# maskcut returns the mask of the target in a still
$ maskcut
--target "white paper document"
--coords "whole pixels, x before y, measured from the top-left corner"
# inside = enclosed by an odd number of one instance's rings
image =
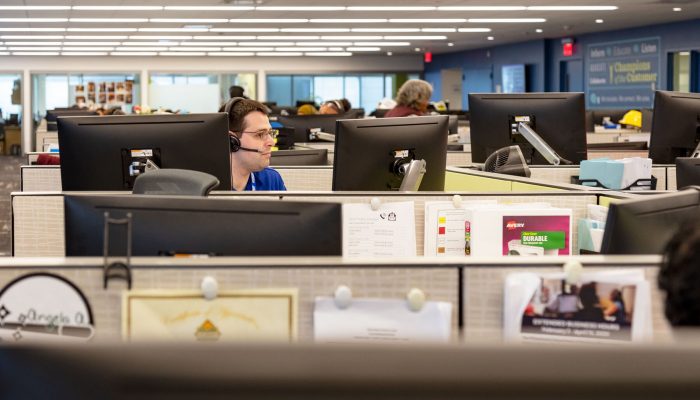
[[[424,256],[461,256],[470,255],[470,239],[471,231],[470,222],[467,218],[467,210],[478,206],[496,205],[496,200],[481,200],[475,201],[462,202],[457,209],[452,201],[429,201],[425,203],[424,248]]]
[[[314,316],[314,337],[316,342],[321,343],[402,343],[425,342],[446,342],[450,341],[452,306],[450,302],[427,301],[421,310],[416,312],[410,310],[406,300],[378,299],[353,299],[351,304],[345,310],[337,307],[333,297],[317,297],[315,301]]]
[[[527,342],[625,343],[647,341],[652,335],[650,288],[642,270],[610,270],[595,272],[584,272],[579,282],[574,284],[566,283],[564,272],[543,274],[521,272],[509,274],[506,278],[504,289],[504,335],[506,340]]]
[[[378,210],[373,210],[369,204],[343,204],[343,255],[347,257],[416,257],[415,219],[414,214],[414,202],[405,202],[383,203]]]

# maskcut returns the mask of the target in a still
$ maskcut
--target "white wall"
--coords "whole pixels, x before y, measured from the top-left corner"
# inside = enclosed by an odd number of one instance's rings
[[[389,57],[384,55],[356,55],[349,57],[129,57],[113,56],[109,57],[35,56],[24,57],[16,56],[0,56],[0,72],[18,72],[23,74],[23,99],[24,115],[31,115],[31,98],[26,95],[31,94],[31,83],[29,78],[32,73],[67,72],[140,72],[142,79],[141,104],[149,104],[146,78],[150,72],[253,72],[258,74],[258,100],[265,101],[264,77],[268,74],[276,73],[377,72],[415,72],[423,70],[423,61],[421,55],[398,55]],[[31,148],[33,128],[26,117],[22,129],[22,150],[27,152]]]

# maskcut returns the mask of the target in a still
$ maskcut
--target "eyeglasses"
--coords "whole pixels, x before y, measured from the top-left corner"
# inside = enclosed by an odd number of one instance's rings
[[[273,140],[277,138],[280,132],[276,129],[267,129],[269,130],[247,131],[243,131],[239,133],[248,133],[255,136],[255,137],[261,141],[265,141],[268,137],[268,136],[272,138]]]

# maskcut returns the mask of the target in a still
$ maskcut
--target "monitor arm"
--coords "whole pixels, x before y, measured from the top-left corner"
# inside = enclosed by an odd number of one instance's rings
[[[537,132],[535,132],[527,122],[517,122],[517,132],[514,128],[512,133],[519,133],[552,165],[561,165],[559,164],[572,165],[571,161],[565,159],[557,154],[555,150],[550,147],[541,137]]]
[[[422,160],[413,160],[403,163],[398,166],[398,173],[403,176],[403,179],[399,189],[400,192],[413,191],[418,191],[424,175],[426,172],[426,161],[421,159]]]
[[[318,139],[318,140],[330,142],[335,142],[335,135],[330,133],[324,132],[323,132],[321,128],[312,128],[310,129],[309,130],[309,139],[312,140]]]
[[[700,141],[697,146],[693,152],[691,153],[690,157],[693,158],[700,158]]]

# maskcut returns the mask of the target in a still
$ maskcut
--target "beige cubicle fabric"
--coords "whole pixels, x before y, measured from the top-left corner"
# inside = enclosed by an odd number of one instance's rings
[[[51,191],[62,191],[62,183],[61,179],[60,166],[56,165],[54,166],[20,166],[20,190],[24,192]]]
[[[288,191],[328,191],[332,190],[333,171],[332,166],[308,167],[295,167],[290,166],[286,167],[275,167],[282,177]]]

